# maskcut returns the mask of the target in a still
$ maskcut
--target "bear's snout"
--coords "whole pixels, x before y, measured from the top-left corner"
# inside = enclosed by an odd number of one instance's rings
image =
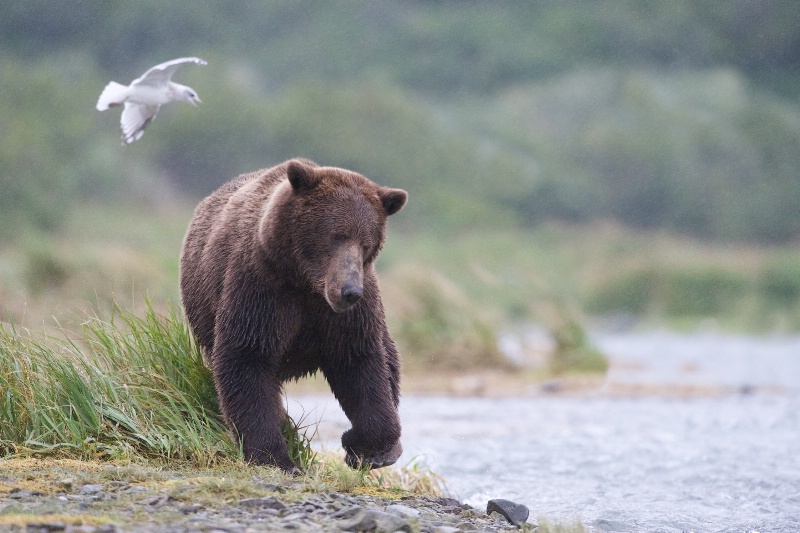
[[[338,313],[347,311],[362,299],[364,291],[363,282],[364,275],[361,248],[355,244],[350,244],[339,248],[333,257],[326,276],[324,292],[326,300],[334,312]]]
[[[353,283],[346,283],[342,288],[341,294],[343,302],[351,306],[355,304],[362,298],[363,294],[363,286],[359,284]]]

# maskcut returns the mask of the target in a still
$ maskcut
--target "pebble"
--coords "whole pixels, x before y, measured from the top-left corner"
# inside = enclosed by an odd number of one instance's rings
[[[421,514],[419,510],[400,504],[393,504],[386,507],[386,513],[392,514],[406,518],[418,518]]]
[[[84,495],[91,495],[99,493],[103,491],[103,485],[93,484],[88,484],[80,487],[79,494]]]
[[[281,501],[271,495],[270,497],[260,498],[248,498],[239,501],[239,506],[246,508],[257,509],[272,509],[280,511],[286,508],[286,507]]]

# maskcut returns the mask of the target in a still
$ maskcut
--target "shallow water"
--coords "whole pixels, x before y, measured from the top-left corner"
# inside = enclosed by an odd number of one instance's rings
[[[613,359],[609,380],[680,382],[691,362],[690,380],[696,385],[727,385],[733,390],[782,391],[685,399],[657,397],[612,397],[601,392],[577,397],[550,396],[499,399],[404,396],[401,405],[404,451],[401,464],[416,458],[444,477],[450,493],[481,509],[490,498],[507,498],[528,505],[533,515],[569,522],[578,518],[592,531],[800,532],[800,366],[800,349],[785,349],[781,342],[745,342],[746,348],[729,338],[701,349],[684,337],[659,335],[654,338],[658,348],[634,336],[628,344],[619,338],[600,340]],[[321,420],[320,433],[326,447],[338,447],[337,436],[350,426],[333,398],[327,395],[289,399],[290,413],[308,412],[311,420]],[[734,346],[736,355],[729,356],[723,346]]]

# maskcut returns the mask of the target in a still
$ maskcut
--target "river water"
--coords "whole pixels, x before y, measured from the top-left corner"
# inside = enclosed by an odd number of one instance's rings
[[[444,478],[449,493],[480,509],[492,498],[506,498],[529,506],[532,515],[563,522],[581,521],[588,531],[800,532],[800,338],[762,339],[712,335],[685,336],[663,333],[596,336],[595,342],[609,355],[612,363],[605,388],[578,395],[542,395],[518,398],[461,398],[405,395],[401,402],[404,453],[399,462],[419,461]],[[319,420],[323,447],[337,447],[336,437],[350,425],[330,394],[289,398],[290,414],[307,413],[311,420]],[[686,398],[663,395],[622,396],[609,393],[615,384],[681,385],[688,384],[726,393]]]

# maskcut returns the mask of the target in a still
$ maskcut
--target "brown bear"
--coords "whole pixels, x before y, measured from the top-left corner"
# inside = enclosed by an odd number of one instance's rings
[[[281,429],[287,415],[282,402],[282,383],[321,371],[353,427],[341,435],[347,463],[354,468],[362,464],[375,469],[395,463],[402,452],[398,411],[400,378],[398,352],[386,326],[374,265],[384,242],[387,216],[394,214],[407,203],[406,191],[379,186],[363,176],[343,169],[319,166],[310,160],[293,159],[271,168],[240,176],[219,188],[197,206],[185,238],[180,260],[180,290],[186,316],[213,374],[225,421],[242,446],[246,459],[255,463],[275,465],[287,471],[294,470]]]

